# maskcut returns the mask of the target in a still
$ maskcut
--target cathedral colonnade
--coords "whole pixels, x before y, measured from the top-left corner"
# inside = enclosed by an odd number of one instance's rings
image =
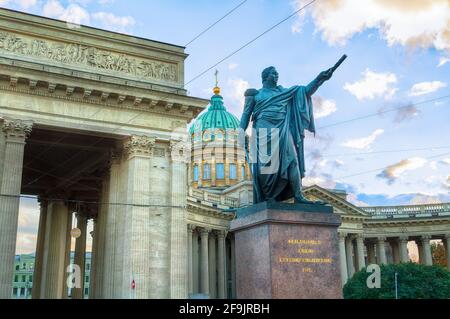
[[[431,240],[442,240],[445,247],[449,272],[450,270],[450,234],[435,235],[406,235],[395,237],[387,237],[383,236],[377,237],[367,237],[362,234],[340,232],[340,254],[341,276],[343,285],[358,271],[371,264],[391,264],[406,263],[411,261],[408,249],[408,243],[413,240],[417,245],[419,256],[418,262],[425,265],[433,265],[431,246]]]
[[[233,275],[234,267],[233,254],[231,251],[232,247],[226,243],[227,233],[225,230],[214,230],[209,228],[197,226],[193,224],[187,225],[188,245],[188,287],[189,295],[203,295],[213,299],[224,299],[228,298],[228,274]],[[226,261],[231,258],[230,262]]]
[[[90,298],[186,298],[188,293],[187,261],[188,235],[186,231],[186,218],[187,164],[181,158],[170,156],[178,141],[162,141],[146,136],[131,136],[122,141],[120,147],[113,151],[102,176],[100,197],[97,202],[89,203],[72,196],[69,188],[39,196],[40,213],[32,298],[51,299],[69,298],[67,279],[70,262],[72,240],[71,235],[73,215],[82,234],[75,242],[74,263],[81,268],[81,287],[72,290],[71,298],[82,298],[84,293],[84,268],[86,252],[87,223],[90,218],[94,221],[90,293]],[[32,122],[17,120],[0,120],[1,133],[0,138],[0,232],[2,236],[0,243],[0,298],[11,298],[24,155],[25,143],[33,128]],[[217,257],[223,256],[223,236],[218,235]],[[219,281],[219,294],[223,296],[223,281]],[[203,257],[208,242],[203,242]],[[218,264],[218,271],[223,273],[223,268]],[[202,281],[202,287],[210,287]]]

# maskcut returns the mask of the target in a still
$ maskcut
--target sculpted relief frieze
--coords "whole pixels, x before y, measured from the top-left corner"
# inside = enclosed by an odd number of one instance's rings
[[[96,48],[91,46],[69,43],[64,43],[39,39],[21,37],[11,33],[0,31],[0,52],[6,52],[31,57],[41,58],[49,61],[75,65],[81,65],[86,67],[125,74],[145,80],[157,80],[169,82],[178,82],[177,64],[158,61],[145,60]]]

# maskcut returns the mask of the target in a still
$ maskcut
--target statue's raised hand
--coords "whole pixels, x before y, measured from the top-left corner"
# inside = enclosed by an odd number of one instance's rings
[[[332,68],[329,69],[320,73],[319,76],[319,80],[323,82],[330,80],[332,78],[334,71],[334,69]]]

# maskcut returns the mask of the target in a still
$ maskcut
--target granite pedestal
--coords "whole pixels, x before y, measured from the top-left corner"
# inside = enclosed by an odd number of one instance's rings
[[[338,228],[341,224],[340,216],[334,214],[331,206],[273,203],[260,203],[237,211],[237,218],[232,222],[231,227],[235,237],[236,280],[237,299],[342,299],[342,288],[340,272]]]

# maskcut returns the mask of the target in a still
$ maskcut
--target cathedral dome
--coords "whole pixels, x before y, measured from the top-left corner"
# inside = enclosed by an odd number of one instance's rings
[[[223,102],[223,98],[220,94],[220,90],[217,86],[214,90],[215,95],[211,97],[209,109],[197,118],[191,126],[189,132],[195,141],[202,139],[205,141],[212,141],[216,139],[223,139],[224,137],[228,140],[230,134],[236,135],[239,124],[237,117],[227,111]]]
[[[223,190],[240,183],[251,179],[249,167],[246,161],[244,151],[238,145],[238,131],[240,123],[237,118],[226,110],[217,82],[214,91],[214,95],[211,99],[209,108],[194,121],[189,130],[192,145],[191,160],[189,172],[189,181],[191,186],[196,189]]]

